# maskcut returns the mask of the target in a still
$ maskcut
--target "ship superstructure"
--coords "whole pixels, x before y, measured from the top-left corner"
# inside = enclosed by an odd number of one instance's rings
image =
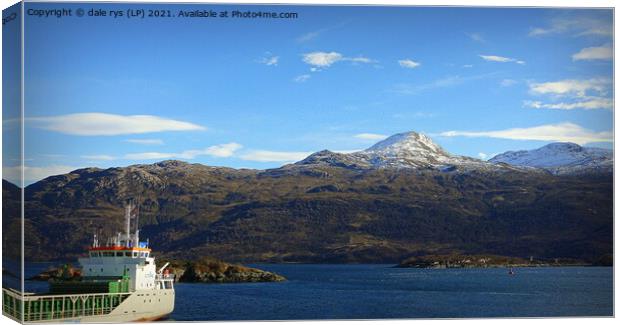
[[[171,313],[174,308],[174,277],[164,271],[168,264],[157,270],[148,241],[140,242],[137,210],[133,204],[128,204],[125,209],[125,232],[111,237],[102,246],[97,235],[94,235],[92,245],[88,250],[88,256],[78,259],[81,266],[81,277],[77,279],[57,280],[50,282],[50,292],[45,294],[30,294],[3,288],[3,314],[21,322],[122,322],[160,319]],[[132,219],[135,231],[131,233]]]

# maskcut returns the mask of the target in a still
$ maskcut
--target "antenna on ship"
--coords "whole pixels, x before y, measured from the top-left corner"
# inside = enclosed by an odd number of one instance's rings
[[[140,246],[139,239],[139,221],[140,207],[139,203],[140,201],[140,197],[138,197],[138,203],[135,208],[135,233],[134,245],[136,246]]]
[[[131,237],[130,236],[130,230],[131,215],[132,205],[132,201],[130,200],[127,204],[125,208],[125,221],[126,225],[125,229],[126,237],[126,246],[130,246],[129,242]]]

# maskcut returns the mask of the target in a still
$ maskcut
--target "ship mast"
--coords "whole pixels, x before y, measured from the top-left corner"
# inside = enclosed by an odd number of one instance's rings
[[[129,246],[130,244],[130,240],[131,236],[130,232],[131,214],[132,206],[132,202],[129,202],[126,206],[125,218],[126,226],[126,246]]]

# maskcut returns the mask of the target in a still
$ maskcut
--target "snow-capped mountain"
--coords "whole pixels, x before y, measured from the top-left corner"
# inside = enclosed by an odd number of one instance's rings
[[[392,168],[434,169],[444,171],[462,171],[473,170],[502,171],[513,170],[535,172],[542,172],[547,171],[557,175],[597,172],[611,172],[613,168],[613,152],[607,149],[582,147],[573,143],[553,143],[534,150],[510,151],[498,155],[487,161],[462,156],[452,155],[431,140],[428,136],[415,132],[406,132],[393,135],[379,142],[365,150],[347,154],[332,152],[328,150],[317,152],[291,166],[321,165],[357,169]]]
[[[567,174],[598,171],[601,172],[609,172],[613,170],[613,151],[607,149],[583,147],[573,143],[558,143],[549,144],[537,149],[532,150],[510,151],[497,155],[488,161],[492,163],[504,163],[516,166],[533,167],[545,169],[555,174]]]
[[[348,154],[336,153],[326,150],[315,153],[295,165],[303,165],[323,164],[327,165],[351,168],[427,168],[445,170],[449,170],[457,168],[465,169],[476,168],[491,168],[496,169],[500,167],[475,159],[466,157],[451,155],[425,135],[414,132],[398,133],[379,142],[365,150]]]

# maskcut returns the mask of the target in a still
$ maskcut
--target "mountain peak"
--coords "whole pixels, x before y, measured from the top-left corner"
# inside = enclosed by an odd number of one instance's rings
[[[546,169],[553,173],[558,174],[574,173],[585,171],[605,171],[613,169],[613,151],[608,149],[583,147],[577,144],[566,142],[551,143],[537,149],[516,151],[510,151],[497,155],[488,161],[492,163],[506,163],[517,166],[533,167]]]
[[[423,134],[411,131],[412,132],[407,132],[395,134],[365,150],[365,152],[381,153],[393,156],[415,156],[421,154],[431,154],[445,156],[450,156],[440,146],[436,144],[427,136]]]

